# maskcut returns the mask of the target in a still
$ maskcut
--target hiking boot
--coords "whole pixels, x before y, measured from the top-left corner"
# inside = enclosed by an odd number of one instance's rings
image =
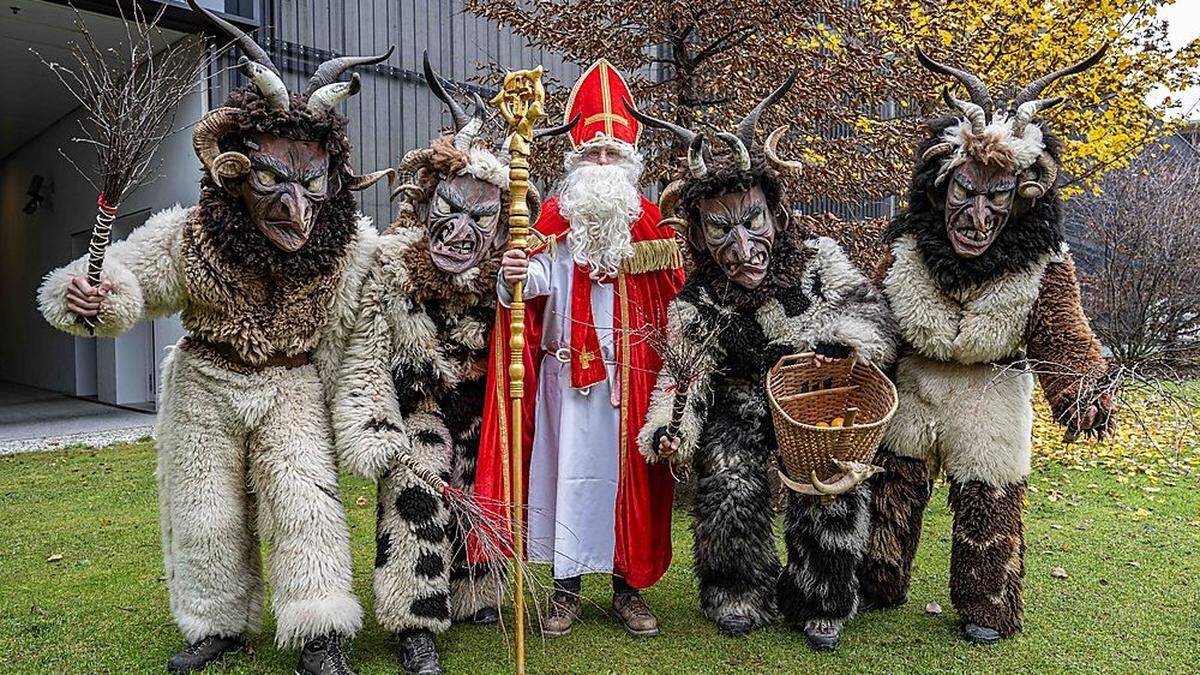
[[[167,672],[174,674],[188,673],[201,670],[227,655],[242,652],[247,646],[242,636],[225,637],[213,635],[205,637],[189,645],[169,659],[167,666]]]
[[[581,613],[581,599],[579,595],[565,591],[555,591],[550,600],[546,617],[543,621],[542,630],[543,636],[552,638],[564,636],[569,633],[573,624],[579,617]]]
[[[401,667],[406,675],[441,675],[443,672],[439,662],[439,657],[434,640],[434,634],[429,629],[416,629],[401,633],[399,642]]]
[[[969,623],[962,626],[962,632],[964,639],[973,644],[982,645],[992,644],[1001,640],[1002,636],[995,629],[975,624]]]
[[[833,651],[837,649],[840,636],[841,622],[818,620],[811,620],[806,623],[803,630],[809,645],[814,651]]]
[[[738,637],[748,634],[753,627],[753,622],[749,617],[738,614],[728,614],[722,616],[715,621],[717,627],[724,635],[732,637]]]
[[[657,620],[638,592],[614,594],[613,599],[612,613],[615,620],[622,625],[628,634],[635,637],[650,637],[657,636],[660,631]]]
[[[494,607],[485,607],[478,610],[469,618],[469,622],[475,625],[493,625],[498,623],[500,618],[498,609]]]
[[[349,666],[345,655],[341,647],[342,635],[331,633],[310,640],[306,642],[301,652],[299,662],[295,671],[296,675],[355,675]]]

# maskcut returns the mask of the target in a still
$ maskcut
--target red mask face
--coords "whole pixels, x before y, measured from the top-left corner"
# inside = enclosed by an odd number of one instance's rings
[[[705,248],[731,281],[749,289],[756,288],[766,276],[777,228],[777,223],[761,188],[756,185],[748,191],[730,193],[698,201],[700,224],[691,228],[692,242]]]
[[[984,254],[995,240],[1007,222],[1012,210],[1017,181],[1012,172],[1003,168],[970,160],[953,170],[949,176],[945,206],[947,236],[956,254],[964,258],[974,258]]]
[[[470,175],[459,175],[439,182],[425,213],[425,223],[429,241],[429,253],[435,266],[447,273],[458,274],[478,266],[506,243],[507,233],[500,223],[501,192],[499,187]]]
[[[329,156],[322,144],[314,141],[300,141],[259,133],[249,139],[251,170],[240,186],[240,194],[253,222],[275,247],[286,252],[296,252],[306,244],[314,226],[319,210],[331,192],[329,182]]]

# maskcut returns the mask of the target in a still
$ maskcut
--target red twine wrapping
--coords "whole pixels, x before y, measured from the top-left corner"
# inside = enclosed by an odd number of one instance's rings
[[[101,192],[98,196],[97,203],[98,207],[109,215],[115,215],[118,207],[108,205],[104,193]]]

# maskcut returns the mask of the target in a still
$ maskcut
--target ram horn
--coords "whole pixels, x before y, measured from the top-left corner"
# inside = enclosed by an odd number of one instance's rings
[[[398,165],[397,170],[402,173],[410,173],[421,166],[425,164],[434,156],[435,152],[432,148],[420,148],[409,151],[405,154]]]
[[[688,148],[688,165],[691,175],[695,178],[701,178],[705,176],[708,170],[704,157],[705,136],[698,134],[690,142]]]
[[[195,125],[192,138],[194,151],[214,181],[220,186],[224,178],[239,178],[250,171],[250,160],[244,153],[233,151],[221,152],[219,145],[220,138],[227,133],[240,128],[235,115],[239,112],[236,108],[225,107],[212,110]]]
[[[1079,73],[1084,71],[1098,63],[1105,55],[1109,47],[1109,43],[1105,43],[1089,57],[1077,63],[1044,76],[1027,85],[1013,100],[1010,107],[1015,110],[1024,104],[1038,98],[1044,90],[1057,80],[1063,77]]]
[[[795,83],[799,74],[798,68],[778,87],[763,99],[738,123],[736,135],[747,148],[753,147],[754,136],[757,125],[761,116],[766,109],[783,98]]]
[[[433,94],[449,108],[456,133],[461,130],[473,119],[454,98],[448,94],[439,76],[431,65],[426,50],[423,54],[423,69],[427,84]]]
[[[290,97],[285,85],[280,76],[267,67],[244,56],[239,59],[238,69],[242,74],[252,81],[260,93],[268,102],[270,106],[278,110],[290,110]]]
[[[627,111],[637,120],[646,126],[671,131],[686,145],[692,144],[699,134],[686,128],[668,121],[648,115],[640,111],[631,105],[626,99],[623,103]]]
[[[373,56],[347,56],[330,59],[320,64],[310,79],[305,94],[310,95],[324,87],[338,82],[341,75],[351,68],[367,65],[374,65],[387,60],[395,50],[395,46],[391,45],[385,53]]]
[[[779,141],[787,132],[789,128],[788,125],[781,125],[773,130],[768,136],[765,141],[763,150],[766,158],[772,164],[779,170],[785,172],[798,171],[803,171],[806,167],[804,162],[793,160],[783,160],[778,155],[777,147]]]
[[[1012,134],[1017,137],[1022,137],[1025,128],[1039,112],[1053,107],[1066,100],[1062,97],[1053,97],[1055,98],[1039,99],[1025,102],[1016,108],[1012,124]]]
[[[390,194],[390,201],[393,201],[402,194],[411,202],[419,202],[424,200],[425,196],[424,190],[418,185],[414,183],[404,183],[393,189]]]
[[[317,113],[325,113],[337,110],[338,106],[349,97],[359,92],[361,88],[360,76],[355,72],[349,81],[341,81],[325,85],[309,95],[306,105],[307,110]]]
[[[837,480],[831,483],[825,483],[821,481],[814,470],[811,476],[812,487],[819,493],[828,496],[834,496],[844,494],[874,475],[884,470],[879,467],[858,462],[837,460],[835,458],[834,463],[842,473]]]
[[[1036,161],[1037,177],[1033,179],[1022,182],[1017,191],[1024,199],[1035,200],[1042,197],[1054,187],[1057,181],[1058,171],[1058,165],[1049,152],[1043,150]]]
[[[749,151],[743,141],[734,134],[726,132],[717,132],[716,136],[728,145],[738,159],[738,166],[741,171],[749,171],[751,165],[751,161]]]
[[[674,180],[663,191],[659,199],[659,207],[661,215],[668,218],[673,216],[677,207],[685,186],[684,180]]]
[[[362,191],[372,186],[380,180],[387,177],[389,187],[395,180],[396,176],[395,170],[388,168],[367,174],[352,177],[347,186],[350,191]]]
[[[987,123],[987,113],[982,107],[972,102],[959,99],[950,94],[949,87],[944,87],[942,91],[942,96],[948,107],[956,109],[969,121],[973,132],[979,133],[983,130]]]
[[[576,114],[571,120],[564,124],[553,127],[544,128],[535,130],[533,134],[534,140],[538,139],[552,137],[568,133],[576,126],[581,118],[581,114]]]
[[[922,163],[930,161],[933,159],[953,152],[955,148],[955,144],[944,141],[934,144],[922,153],[921,158]]]
[[[255,62],[265,67],[279,76],[280,71],[273,63],[266,51],[247,34],[207,9],[201,6],[194,0],[186,0],[193,11],[198,12],[219,32],[239,47],[245,55]]]
[[[994,110],[994,105],[988,88],[979,77],[967,71],[940,63],[929,57],[921,48],[916,47],[916,56],[921,65],[934,72],[953,77],[957,80],[966,88],[971,102],[983,109],[986,118],[990,118]]]

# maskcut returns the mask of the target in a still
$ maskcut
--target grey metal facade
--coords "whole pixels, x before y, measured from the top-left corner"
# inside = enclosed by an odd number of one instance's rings
[[[392,44],[397,49],[385,63],[361,70],[363,90],[346,104],[356,168],[363,172],[394,166],[407,150],[426,145],[450,120],[439,101],[428,92],[422,73],[422,55],[427,49],[432,64],[445,79],[488,95],[498,83],[499,75],[491,74],[487,64],[496,63],[509,69],[544,65],[552,82],[568,87],[578,75],[579,67],[548,51],[530,48],[509,30],[464,11],[462,0],[226,0],[226,12],[256,20],[262,26],[255,39],[268,50],[291,89],[302,87],[317,64],[333,55],[382,53]],[[362,210],[381,227],[391,219],[387,185],[381,184],[359,194]],[[229,88],[242,82],[241,76],[231,69],[237,55],[226,54],[210,90],[209,105],[219,105]]]

